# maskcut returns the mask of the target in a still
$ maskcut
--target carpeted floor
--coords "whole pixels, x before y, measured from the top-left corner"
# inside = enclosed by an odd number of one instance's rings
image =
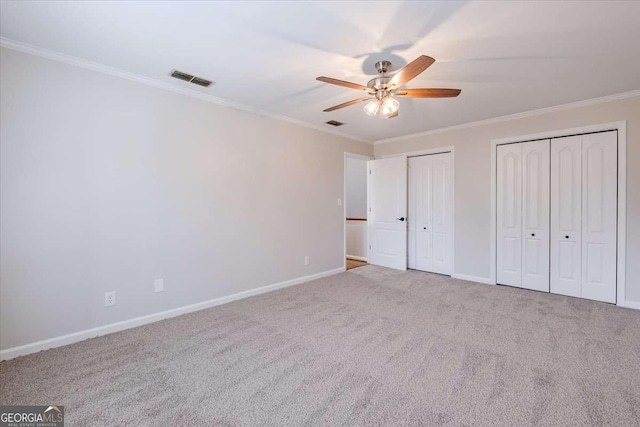
[[[249,425],[593,425],[640,426],[640,312],[589,301],[504,287],[475,284],[421,272],[399,272],[372,266],[365,266],[338,275],[142,327],[9,361],[0,364],[0,404],[64,404],[68,425],[176,426]]]

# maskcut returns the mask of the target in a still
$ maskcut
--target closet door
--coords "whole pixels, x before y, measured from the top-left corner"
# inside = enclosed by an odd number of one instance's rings
[[[508,144],[497,147],[497,246],[497,283],[500,284],[521,287],[522,281],[522,260],[521,256],[522,240],[522,214],[521,210],[522,204],[522,144]]]
[[[616,303],[617,224],[617,131],[583,135],[582,140],[582,292],[581,297],[611,303]]]
[[[416,212],[417,212],[416,202],[417,192],[415,184],[417,181],[416,175],[417,173],[417,169],[414,158],[408,158],[408,210],[407,208],[408,215],[407,222],[408,236],[407,243],[408,247],[407,250],[408,256],[407,263],[409,269],[416,269],[416,224],[415,226],[417,216]]]
[[[549,190],[550,168],[550,140],[523,142],[522,147],[522,282],[522,288],[549,292],[549,233],[550,197]]]
[[[582,233],[582,205],[581,201],[582,181],[582,136],[573,136],[553,139],[551,143],[551,219],[550,284],[551,292],[559,294],[577,297],[581,296]]]
[[[409,159],[409,164],[412,181],[409,186],[415,190],[412,209],[413,213],[413,217],[409,218],[410,226],[414,229],[415,249],[415,269],[425,271],[433,271],[433,226],[432,222],[433,210],[432,206],[433,194],[433,156],[428,155],[426,156],[414,157]]]
[[[452,245],[453,219],[452,211],[453,205],[452,188],[451,157],[451,153],[443,153],[432,156],[432,213],[431,217],[432,229],[432,253],[433,271],[437,273],[451,275],[452,271],[451,246]]]
[[[452,166],[451,153],[436,154],[409,158],[409,268],[443,274],[452,274],[452,261],[451,252],[453,224]]]

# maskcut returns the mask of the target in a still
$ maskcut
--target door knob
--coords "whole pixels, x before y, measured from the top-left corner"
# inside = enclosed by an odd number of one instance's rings
[[[531,236],[534,237],[535,237],[535,233],[532,233]]]
[[[405,218],[403,217],[399,217],[401,218],[397,218],[396,220],[405,221]]]
[[[569,236],[567,235],[564,237],[567,239],[569,239]]]
[[[427,230],[427,227],[423,227],[424,230]]]

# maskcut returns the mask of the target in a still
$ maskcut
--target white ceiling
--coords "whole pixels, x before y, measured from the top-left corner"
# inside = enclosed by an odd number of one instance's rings
[[[3,38],[44,48],[222,98],[236,104],[320,126],[330,118],[347,123],[339,129],[344,134],[371,141],[379,140],[582,100],[640,89],[640,2],[408,2],[161,2],[143,1],[85,2],[1,1],[0,28]],[[322,109],[359,97],[361,92],[319,83],[314,78],[322,74],[363,84],[375,73],[373,62],[389,58],[396,69],[422,54],[432,56],[437,62],[406,87],[439,87],[463,89],[456,99],[401,99],[400,117],[392,120],[366,117],[360,104],[327,114]],[[217,85],[205,89],[168,77],[173,68],[216,81]]]

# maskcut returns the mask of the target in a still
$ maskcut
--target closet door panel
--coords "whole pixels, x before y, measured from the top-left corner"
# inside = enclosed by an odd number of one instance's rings
[[[612,303],[616,302],[617,203],[617,131],[584,135],[582,139],[582,251],[583,255],[582,276],[582,297]]]
[[[552,293],[578,297],[581,296],[582,235],[582,226],[581,222],[582,210],[581,202],[582,172],[582,136],[577,136],[552,139],[551,144],[551,184],[550,279],[550,289]]]
[[[497,146],[497,276],[497,283],[505,285],[520,287],[522,282],[522,260],[521,256],[522,240],[522,171],[521,167],[522,161],[522,144],[509,144]]]
[[[432,156],[432,231],[433,239],[432,247],[433,271],[442,274],[452,274],[451,248],[452,230],[452,196],[451,153],[444,153]]]
[[[522,221],[522,258],[523,262],[522,273],[522,288],[549,292],[549,227],[550,205],[549,183],[550,177],[550,140],[522,143],[522,168],[523,172],[522,185],[523,192],[522,201],[523,216]]]
[[[417,191],[416,187],[417,179],[417,169],[416,158],[408,158],[408,216],[407,220],[408,234],[408,269],[416,269],[416,223],[415,219],[417,218]]]
[[[433,226],[432,222],[433,212],[433,156],[423,156],[415,158],[415,166],[416,208],[416,215],[413,221],[416,229],[416,269],[426,271],[433,271]],[[411,217],[408,221],[412,221]]]

